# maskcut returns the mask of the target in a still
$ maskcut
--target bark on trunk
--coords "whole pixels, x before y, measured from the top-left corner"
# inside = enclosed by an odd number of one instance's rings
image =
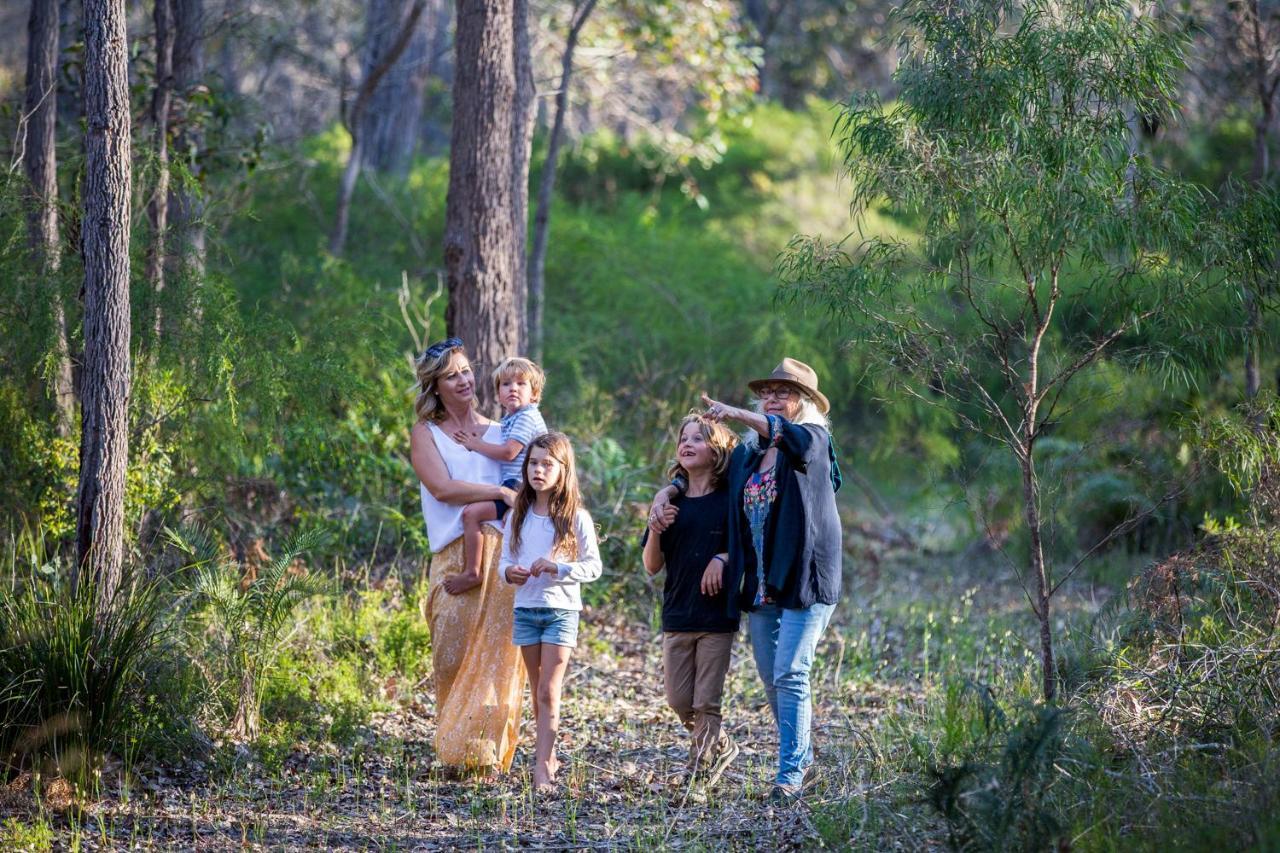
[[[588,0],[579,8],[575,8],[561,61],[561,75],[554,105],[554,115],[548,141],[547,151],[541,174],[537,205],[534,218],[532,246],[529,262],[528,286],[529,308],[529,349],[532,358],[538,362],[542,360],[544,337],[543,322],[545,291],[545,264],[548,240],[550,211],[556,178],[559,151],[563,140],[563,126],[568,103],[568,94],[572,79],[573,58],[580,33],[596,4],[596,0]]]
[[[154,0],[155,47],[156,53],[155,86],[151,114],[157,171],[156,183],[148,204],[148,215],[151,232],[151,242],[147,258],[146,276],[151,288],[153,330],[158,343],[162,335],[163,319],[161,300],[165,285],[166,249],[170,188],[168,134],[171,94],[172,90],[174,34],[172,22],[173,16],[173,0]]]
[[[84,364],[81,385],[83,405],[77,527],[78,569],[95,577],[100,602],[109,601],[119,583],[123,564],[124,492],[128,453],[127,415],[131,381],[130,352],[129,240],[130,236],[131,143],[124,0],[85,0],[85,107],[86,115],[84,211],[82,233],[85,276]]]
[[[57,277],[60,261],[60,245],[57,216],[58,189],[55,138],[57,114],[57,67],[59,51],[60,14],[56,0],[32,0],[29,19],[29,39],[24,109],[25,135],[22,144],[23,163],[29,191],[27,211],[28,242],[41,279],[36,291],[47,293],[53,324],[56,367],[52,391],[57,433],[65,438],[71,434],[74,405],[74,393],[67,335],[66,312]]]
[[[58,98],[58,122],[64,128],[74,128],[83,114],[82,89],[83,85],[82,65],[79,61],[76,45],[83,40],[83,20],[81,4],[78,0],[58,0],[59,29],[58,44],[58,66],[62,73],[57,74]]]
[[[371,97],[359,133],[364,142],[362,153],[363,166],[381,173],[402,177],[407,174],[417,147],[422,117],[426,87],[434,66],[433,48],[438,28],[444,25],[446,0],[429,0],[403,55],[390,69]],[[385,3],[394,13],[382,28],[387,32],[376,55],[383,55],[395,36],[397,22],[405,20],[406,0]]]
[[[531,151],[536,115],[536,89],[533,74],[530,36],[528,26],[528,0],[513,0],[513,30],[515,89],[513,95],[513,129],[511,154],[512,194],[512,231],[514,238],[512,266],[514,271],[514,294],[518,327],[517,353],[524,353],[528,343],[527,323],[528,281],[527,274],[528,194]]]
[[[256,740],[259,734],[260,718],[256,685],[252,670],[247,666],[242,676],[238,692],[236,713],[231,725],[233,737],[240,741],[245,742]]]
[[[1028,527],[1030,539],[1030,567],[1036,582],[1036,598],[1034,610],[1038,620],[1040,632],[1043,695],[1046,702],[1054,700],[1057,690],[1056,667],[1052,636],[1051,607],[1051,589],[1043,549],[1038,483],[1034,462],[1034,445],[1028,440],[1023,449],[1024,455],[1021,461],[1024,499],[1024,514]]]
[[[205,72],[204,42],[206,25],[204,0],[171,0],[173,13],[173,98],[170,111],[172,138],[171,163],[180,163],[190,178],[171,188],[169,207],[169,251],[174,260],[173,268],[182,270],[197,284],[202,279],[205,266],[206,246],[203,218],[204,205],[198,185],[202,172],[201,157],[203,146],[203,131],[190,114],[189,105],[193,95],[203,83]],[[201,314],[199,299],[193,302],[192,318],[198,320]]]
[[[333,255],[340,255],[344,249],[348,230],[350,204],[364,159],[365,141],[360,132],[369,103],[382,81],[406,50],[415,32],[425,4],[425,0],[415,0],[406,17],[397,20],[390,43],[385,45],[381,41],[378,29],[384,26],[389,0],[370,0],[368,22],[370,48],[366,61],[366,73],[345,122],[352,137],[352,146],[340,184],[334,225],[330,235],[329,250]]]
[[[512,179],[521,171],[512,154],[524,136],[524,112],[517,110],[516,1],[458,0],[449,186],[447,199],[444,255],[449,301],[445,320],[450,333],[464,339],[481,377],[504,357],[520,352],[525,315],[523,299],[523,221],[518,214],[527,204],[527,185]],[[494,400],[490,382],[477,381],[482,406],[488,409]]]

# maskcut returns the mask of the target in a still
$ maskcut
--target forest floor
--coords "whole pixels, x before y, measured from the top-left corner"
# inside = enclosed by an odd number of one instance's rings
[[[806,848],[925,849],[946,846],[947,826],[926,802],[930,745],[947,736],[937,712],[949,678],[1014,679],[1035,684],[1035,660],[1021,638],[1034,638],[1022,593],[1013,579],[916,560],[863,566],[852,576],[814,667],[816,763],[807,795],[799,804],[776,806],[767,801],[777,739],[744,635],[736,643],[725,703],[725,723],[743,749],[716,788],[706,793],[670,782],[684,760],[688,741],[663,700],[660,637],[650,625],[594,610],[585,614],[583,636],[566,684],[560,748],[568,794],[551,799],[533,796],[530,784],[532,717],[526,709],[516,761],[509,775],[496,781],[452,780],[432,758],[433,714],[429,684],[419,685],[413,701],[374,718],[352,745],[304,743],[276,755],[243,750],[210,767],[196,762],[180,770],[147,769],[128,773],[126,785],[104,773],[104,795],[73,820],[52,807],[0,796],[0,827],[8,826],[10,840],[57,849],[507,849],[769,849]],[[1062,613],[1095,608],[1089,591],[1076,588],[1064,599]],[[31,820],[46,828],[34,835],[19,832]]]

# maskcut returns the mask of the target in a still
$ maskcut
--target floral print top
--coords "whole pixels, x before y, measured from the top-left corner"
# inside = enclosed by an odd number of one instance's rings
[[[743,509],[749,524],[756,559],[757,587],[754,605],[773,604],[772,600],[765,592],[764,530],[766,522],[778,492],[775,474],[776,465],[762,471],[755,471],[749,477],[745,485],[743,495]],[[778,446],[782,431],[776,427],[774,416],[768,416],[769,428],[769,439],[766,447],[762,447],[761,451]]]

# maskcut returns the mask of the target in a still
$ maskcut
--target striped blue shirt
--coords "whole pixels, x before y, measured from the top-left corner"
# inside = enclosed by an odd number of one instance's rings
[[[501,421],[501,436],[503,444],[513,439],[525,446],[512,461],[502,463],[501,478],[504,483],[511,480],[520,481],[528,446],[534,439],[548,431],[544,420],[540,413],[536,403],[531,403],[503,417]]]

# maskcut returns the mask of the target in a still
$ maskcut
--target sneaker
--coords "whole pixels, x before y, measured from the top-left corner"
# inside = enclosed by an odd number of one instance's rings
[[[768,797],[768,801],[771,805],[782,806],[789,806],[797,804],[801,801],[801,786],[795,785],[775,784],[770,791]]]
[[[707,771],[704,784],[706,788],[711,788],[718,782],[728,767],[740,753],[740,748],[732,737],[726,736],[721,740],[720,746],[715,759]]]

